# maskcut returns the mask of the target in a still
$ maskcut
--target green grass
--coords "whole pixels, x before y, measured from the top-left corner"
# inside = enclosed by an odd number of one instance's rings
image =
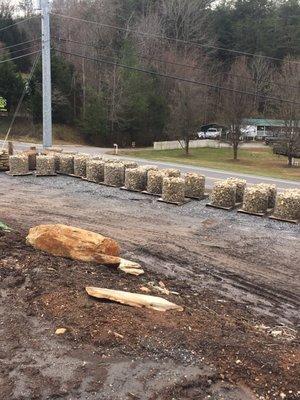
[[[257,175],[294,180],[300,180],[300,167],[287,168],[287,157],[278,156],[273,154],[271,149],[267,147],[266,148],[248,149],[243,149],[239,150],[237,162],[233,160],[232,149],[228,148],[215,149],[211,148],[206,148],[190,149],[190,156],[186,156],[182,150],[161,150],[145,149],[130,151],[123,151],[122,154],[134,157],[152,160],[169,162],[211,168],[229,171]]]

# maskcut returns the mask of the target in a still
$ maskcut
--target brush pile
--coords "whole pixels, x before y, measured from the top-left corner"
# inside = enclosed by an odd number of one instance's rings
[[[166,202],[175,203],[184,203],[185,199],[185,181],[183,178],[173,177],[166,177],[163,179],[162,196],[162,200]]]
[[[253,185],[255,186],[247,187],[245,190],[243,202],[242,210],[250,213],[259,214],[264,214],[267,212],[268,208],[268,204],[269,194],[268,190],[264,187],[262,187],[259,185]]]
[[[58,154],[59,160],[59,173],[67,175],[73,175],[74,173],[74,155],[70,154]]]
[[[54,176],[55,174],[55,158],[51,155],[38,155],[36,159],[36,175],[39,176]]]
[[[9,157],[9,171],[11,175],[25,175],[29,173],[29,162],[28,155],[26,154],[20,154],[16,155],[13,155]]]
[[[125,173],[125,168],[123,163],[119,162],[112,163],[108,162],[110,163],[105,163],[104,172],[104,182],[105,184],[110,186],[121,187],[124,185]]]
[[[104,170],[105,162],[101,160],[95,159],[88,159],[86,165],[86,179],[92,182],[99,183],[103,182],[104,180]]]
[[[199,174],[195,173],[187,173],[185,176],[185,196],[189,198],[204,198],[205,192],[205,177]]]
[[[243,198],[247,182],[245,180],[233,177],[226,179],[226,182],[230,183],[234,185],[236,189],[236,203],[241,203],[243,202]]]
[[[165,175],[164,171],[158,170],[151,170],[148,172],[147,179],[147,192],[151,194],[158,195],[162,194],[163,178],[164,180]]]
[[[85,154],[74,155],[74,175],[78,177],[85,178],[86,176],[86,165],[87,161],[89,158],[89,156]]]
[[[266,190],[268,193],[268,208],[274,208],[275,206],[277,193],[277,189],[276,185],[262,183],[257,185],[256,186]]]
[[[235,207],[236,201],[236,186],[231,183],[224,181],[220,181],[216,182],[212,190],[211,197],[210,195],[210,200],[212,205],[218,207],[231,208]]]
[[[274,216],[281,219],[290,220],[300,220],[300,189],[289,189],[277,195],[274,213]]]

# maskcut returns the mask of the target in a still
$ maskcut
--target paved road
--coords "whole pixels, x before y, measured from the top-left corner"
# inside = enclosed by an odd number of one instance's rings
[[[213,187],[214,182],[221,179],[225,179],[229,177],[240,177],[247,180],[248,184],[267,183],[276,184],[279,190],[283,190],[287,188],[300,188],[300,181],[292,181],[267,177],[250,175],[249,174],[237,173],[202,167],[189,166],[175,163],[148,160],[122,156],[124,158],[137,161],[141,164],[154,164],[161,168],[171,167],[178,168],[183,172],[197,172],[206,176],[207,186],[209,188]],[[105,154],[110,149],[83,145],[60,145],[57,147],[61,147],[66,151],[72,151],[86,153],[91,155],[100,154]],[[14,142],[14,146],[16,150],[21,150],[28,149],[28,147],[33,145],[32,143],[18,142]],[[42,149],[42,145],[36,145],[39,150]],[[2,144],[0,140],[0,149]]]

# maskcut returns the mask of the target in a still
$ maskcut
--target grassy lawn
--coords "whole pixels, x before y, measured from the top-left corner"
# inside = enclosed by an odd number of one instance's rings
[[[274,155],[271,149],[267,147],[266,148],[248,149],[240,149],[238,155],[239,161],[232,161],[232,149],[228,148],[217,149],[209,148],[205,148],[191,149],[188,157],[184,154],[183,150],[162,150],[144,149],[131,151],[123,151],[122,154],[134,157],[143,158],[151,160],[170,162],[211,168],[235,172],[265,176],[293,180],[300,180],[300,166],[291,168],[287,168],[287,160],[285,157]]]

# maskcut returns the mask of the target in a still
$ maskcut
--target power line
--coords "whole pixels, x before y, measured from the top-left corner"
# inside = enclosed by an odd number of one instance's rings
[[[16,22],[16,23],[11,24],[0,29],[0,33],[1,32],[10,28],[18,25],[33,19],[40,17],[39,15],[34,15],[36,16],[32,16]]]
[[[11,53],[14,53],[10,55],[13,57],[14,57],[16,53],[20,53],[32,50],[33,49],[31,45],[30,47],[28,47],[16,50],[12,50]],[[0,60],[1,58],[1,57],[5,56],[5,53],[0,53]],[[39,43],[37,43],[33,45],[33,47],[39,45]]]
[[[34,39],[18,43],[13,45],[7,46],[0,48],[0,50],[8,50],[15,47],[31,43],[35,42],[41,39],[42,38],[37,38],[35,39]]]
[[[161,73],[153,71],[146,70],[141,68],[130,66],[113,61],[103,59],[99,59],[90,57],[75,53],[65,51],[53,48],[55,50],[64,54],[71,55],[89,60],[107,64],[139,72],[162,77],[176,80],[197,85],[202,86],[206,86],[215,89],[223,90],[237,93],[244,94],[256,97],[259,97],[271,100],[288,103],[300,105],[300,103],[296,102],[286,99],[282,99],[275,97],[263,95],[263,94],[244,91],[232,88],[227,88],[222,86],[216,85],[209,83],[196,81],[185,78]]]
[[[41,52],[41,50],[36,50],[38,51],[35,51],[28,53],[24,55],[19,56],[4,60],[0,61],[0,64],[7,62],[14,61],[14,60],[23,58],[31,55],[36,54]]]
[[[59,17],[88,23],[108,28],[126,32],[130,32],[139,35],[151,37],[163,40],[167,40],[190,45],[193,45],[204,48],[211,48],[215,50],[225,51],[230,52],[235,54],[239,54],[247,56],[269,59],[275,61],[285,61],[284,59],[262,55],[248,52],[231,49],[205,44],[201,44],[197,42],[174,38],[168,36],[164,36],[135,30],[128,28],[124,28],[119,26],[106,24],[80,18],[65,15],[57,13],[51,13],[51,15]],[[295,63],[300,64],[300,62],[294,60],[290,60],[289,63]]]
[[[2,146],[2,151],[9,136],[14,123],[21,106],[25,96],[26,95],[27,87],[28,86],[24,85],[24,88],[13,116],[7,132],[4,140]],[[36,57],[34,62],[29,76],[27,81],[27,85],[29,84],[33,76],[33,74],[37,65],[40,55],[39,53]]]
[[[160,59],[152,57],[148,57],[138,54],[140,57],[148,60],[151,61],[151,60],[172,65],[185,67],[198,70],[202,70],[200,67],[189,64],[181,63],[170,61]],[[98,46],[89,43],[85,43],[75,40],[60,38],[52,37],[53,40],[68,42],[85,46],[100,50],[102,50],[102,48]],[[273,84],[277,86],[279,86],[290,87],[295,89],[299,89],[299,87],[291,85],[285,84],[280,84],[274,81],[262,80],[261,81],[263,82]],[[244,80],[252,81],[252,79],[247,77],[243,77],[243,76],[224,72],[224,74],[231,76],[240,78]]]

